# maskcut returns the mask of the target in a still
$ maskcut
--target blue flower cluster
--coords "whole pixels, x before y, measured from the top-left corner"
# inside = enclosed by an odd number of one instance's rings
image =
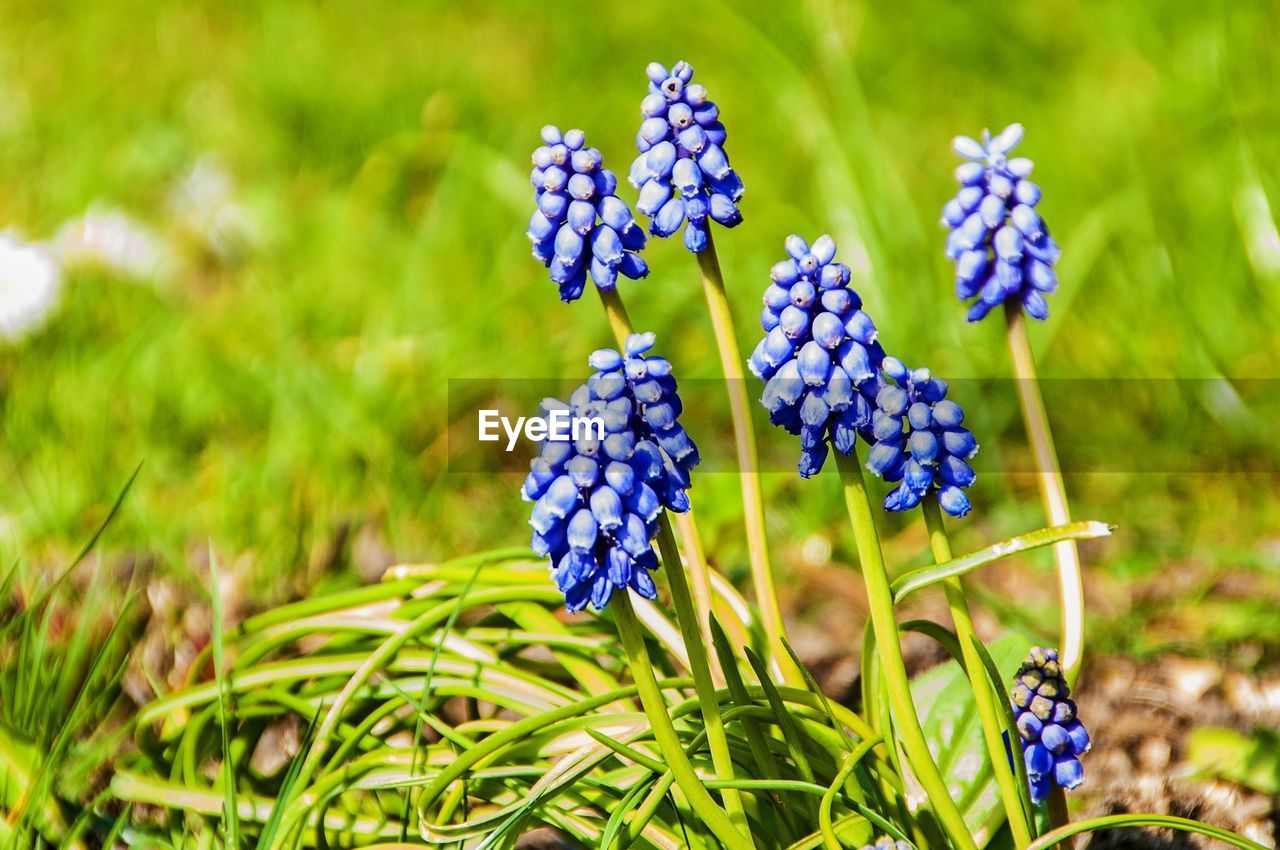
[[[589,601],[598,611],[605,607],[616,590],[630,588],[649,600],[657,595],[650,572],[659,565],[650,543],[657,533],[658,514],[664,507],[680,513],[689,509],[690,471],[700,460],[697,448],[677,420],[682,408],[669,360],[646,354],[655,343],[653,333],[629,336],[622,352],[603,348],[588,358],[594,374],[564,402],[550,398],[542,403],[546,410],[567,410],[572,421],[602,421],[605,438],[584,434],[573,440],[545,440],[522,487],[523,498],[534,502],[529,523],[533,528],[532,549],[551,560],[553,575],[571,613],[581,610]]]
[[[1079,757],[1090,749],[1090,736],[1077,717],[1076,704],[1069,697],[1069,689],[1062,674],[1056,650],[1033,647],[1015,676],[1011,699],[1034,802],[1043,802],[1053,784],[1069,790],[1078,786],[1083,780],[1083,770]]]
[[[875,398],[876,409],[872,415],[871,430],[875,442],[868,455],[867,469],[891,482],[902,482],[885,499],[884,506],[887,511],[903,511],[916,507],[931,490],[936,491],[940,507],[952,516],[961,517],[970,511],[970,501],[963,490],[972,484],[976,476],[968,461],[979,450],[974,435],[962,426],[964,414],[959,404],[946,398],[948,384],[925,368],[910,370],[896,357],[885,357],[882,364],[883,374],[894,382],[885,382]]]
[[[657,62],[648,65],[649,93],[641,103],[643,120],[636,139],[640,154],[631,165],[629,181],[640,190],[636,210],[651,218],[650,233],[665,239],[686,223],[683,242],[691,252],[700,253],[708,246],[708,218],[726,227],[734,227],[743,220],[737,204],[744,191],[743,183],[731,167],[723,147],[727,135],[716,104],[707,99],[706,87],[692,82],[693,67],[681,60],[669,70]]]
[[[856,292],[849,288],[850,269],[834,260],[837,246],[831,236],[823,235],[811,246],[795,234],[784,241],[788,257],[771,268],[772,284],[766,289],[761,324],[767,333],[748,360],[752,373],[767,382],[760,402],[768,409],[772,423],[801,436],[802,454],[798,465],[801,476],[810,478],[822,469],[830,445],[848,455],[860,430],[870,425],[872,406],[882,383],[877,366],[884,358],[875,327]]]
[[[1012,124],[994,138],[985,130],[981,141],[962,135],[953,140],[953,149],[967,161],[955,170],[961,189],[943,208],[943,223],[950,228],[945,254],[956,264],[956,292],[961,301],[977,297],[967,314],[970,322],[984,318],[993,308],[1009,299],[1018,298],[1028,314],[1041,320],[1049,315],[1045,295],[1054,291],[1058,282],[1054,268],[1061,252],[1035,208],[1041,197],[1041,189],[1029,179],[1034,166],[1030,158],[1007,158],[1024,133],[1021,124]]]
[[[575,128],[563,133],[551,124],[540,131],[544,144],[534,151],[531,183],[535,187],[537,207],[530,220],[528,234],[533,246],[533,256],[550,269],[550,277],[559,287],[561,300],[571,303],[583,294],[588,273],[599,289],[613,289],[620,274],[634,280],[648,275],[648,268],[637,252],[645,246],[646,238],[627,205],[616,196],[617,176],[603,165],[603,157],[598,149],[585,146],[585,135]]]

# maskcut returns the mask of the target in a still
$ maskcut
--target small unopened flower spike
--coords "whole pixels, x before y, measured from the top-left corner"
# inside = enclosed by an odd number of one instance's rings
[[[874,843],[863,845],[859,850],[912,850],[912,845],[905,841],[899,840],[895,841],[892,837],[886,835],[882,835],[874,841]]]
[[[572,423],[603,422],[604,436],[584,424],[573,439],[544,441],[521,490],[524,499],[534,502],[529,523],[533,528],[532,549],[551,560],[552,574],[572,613],[590,604],[601,611],[617,590],[629,588],[647,599],[656,598],[656,587],[649,573],[659,565],[651,543],[657,533],[659,512],[664,508],[680,513],[689,510],[690,471],[700,462],[697,448],[677,420],[682,407],[669,361],[648,354],[656,340],[652,333],[629,336],[622,352],[602,348],[588,358],[594,374],[564,402],[549,398],[542,403],[546,410],[566,410]]]
[[[669,69],[658,63],[648,65],[649,92],[641,104],[642,122],[636,141],[640,154],[631,165],[629,181],[640,190],[637,211],[651,218],[649,233],[666,239],[684,226],[684,246],[698,254],[707,248],[710,221],[732,228],[743,220],[737,204],[743,193],[743,184],[730,165],[724,149],[726,134],[716,104],[709,100],[704,86],[692,82],[693,68],[682,60]]]
[[[647,238],[626,204],[616,196],[617,176],[605,167],[599,150],[586,146],[584,133],[576,128],[563,133],[551,124],[541,130],[543,144],[534,151],[532,177],[537,207],[530,220],[528,235],[533,245],[533,256],[550,269],[550,277],[559,287],[561,300],[571,302],[582,296],[588,275],[600,290],[614,289],[619,275],[634,279],[648,275],[648,267],[638,254]]]
[[[750,371],[767,382],[760,402],[769,410],[771,422],[801,437],[800,474],[807,479],[822,469],[830,446],[848,455],[860,431],[868,441],[874,400],[882,385],[878,365],[884,358],[875,327],[856,292],[849,288],[850,269],[834,260],[837,245],[828,234],[809,244],[795,234],[784,241],[788,258],[772,266],[772,284],[766,289],[761,324],[766,333],[749,359]]]
[[[1083,780],[1083,770],[1079,757],[1090,749],[1090,737],[1077,715],[1077,708],[1061,670],[1057,650],[1033,647],[1015,676],[1010,698],[1031,788],[1031,798],[1038,803],[1046,799],[1053,784],[1068,790],[1076,788]]]
[[[1030,178],[1034,163],[1025,157],[1009,158],[1009,154],[1022,138],[1023,127],[1014,123],[993,138],[985,129],[980,140],[960,135],[953,140],[953,150],[966,160],[954,173],[961,187],[943,209],[942,221],[950,229],[945,252],[956,265],[956,295],[963,301],[974,299],[968,314],[969,321],[978,321],[1006,300],[1017,299],[1029,315],[1042,320],[1049,315],[1045,296],[1055,291],[1058,281],[1054,267],[1061,252],[1036,210],[1042,191]]]
[[[962,426],[964,412],[957,403],[946,398],[948,384],[924,368],[909,370],[898,358],[886,357],[882,363],[883,374],[887,379],[876,396],[870,429],[875,441],[868,455],[867,467],[872,472],[888,481],[901,483],[884,500],[886,511],[903,511],[916,507],[931,491],[936,493],[940,507],[952,516],[961,517],[970,511],[970,503],[965,491],[977,477],[968,462],[979,449],[973,434]]]

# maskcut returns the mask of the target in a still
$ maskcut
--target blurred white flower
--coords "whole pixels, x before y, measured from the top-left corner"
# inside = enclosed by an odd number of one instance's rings
[[[256,239],[256,224],[248,208],[236,198],[236,187],[233,178],[213,156],[205,155],[198,159],[187,174],[173,188],[169,201],[170,210],[180,227],[194,237],[215,257],[224,262],[239,260]]]
[[[63,223],[54,242],[64,266],[97,266],[120,276],[160,282],[172,275],[176,263],[172,249],[151,229],[121,209],[89,209],[85,216]]]
[[[0,232],[0,337],[14,342],[42,324],[56,304],[61,284],[61,270],[55,258],[47,249],[39,245],[25,243],[12,232]]]

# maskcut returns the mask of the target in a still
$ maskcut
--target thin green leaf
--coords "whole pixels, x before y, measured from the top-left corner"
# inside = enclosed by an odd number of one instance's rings
[[[1092,539],[1111,535],[1113,527],[1101,522],[1083,521],[1038,530],[1014,537],[970,554],[939,564],[906,573],[893,582],[891,587],[895,603],[899,603],[911,593],[940,582],[947,578],[963,575],[975,569],[1014,554],[1039,548],[1066,540]]]
[[[423,681],[421,693],[416,707],[418,712],[414,728],[410,769],[411,776],[418,768],[422,730],[423,716],[427,710],[427,702],[435,672],[444,644],[442,639],[435,644],[429,665]],[[483,557],[477,560],[474,568],[446,621],[442,629],[445,634],[451,634],[468,595],[487,560]],[[412,802],[412,793],[405,793],[402,809],[400,842],[407,842]]]
[[[240,837],[236,777],[236,767],[231,754],[231,736],[224,663],[223,628],[221,597],[216,553],[210,540],[209,549],[209,564],[212,630],[211,638],[215,680],[218,694],[217,705],[222,748],[222,772],[225,798],[224,813],[225,839],[228,846],[237,850],[240,846]]]
[[[57,578],[28,604],[27,609],[33,611],[43,609],[48,601],[93,549],[122,506],[142,467],[143,461],[139,463],[117,496],[106,516],[89,539],[83,546],[73,561],[59,574]],[[0,640],[9,634],[10,629],[23,618],[16,618],[0,628]]]
[[[768,668],[763,660],[750,647],[744,647],[745,654],[756,675],[794,762],[803,779],[808,782],[813,782],[815,775],[808,758],[803,749],[802,739],[792,717],[768,673]]]
[[[1047,850],[1065,839],[1078,834],[1107,829],[1130,828],[1149,826],[1204,835],[1243,850],[1267,850],[1263,845],[1230,831],[1189,819],[1165,815],[1145,814],[1119,814],[1074,822],[1050,831],[1029,844],[1026,850]]]

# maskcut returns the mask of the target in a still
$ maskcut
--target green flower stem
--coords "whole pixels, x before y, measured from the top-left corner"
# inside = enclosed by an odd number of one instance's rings
[[[904,663],[890,586],[872,510],[855,448],[848,456],[838,451],[833,452],[842,480],[845,499],[859,555],[861,570],[867,591],[871,617],[882,672],[895,726],[911,769],[926,793],[940,824],[956,850],[976,850],[976,845],[955,802],[952,798],[931,754],[915,708]]]
[[[1041,394],[1024,314],[1019,304],[1006,301],[1007,335],[1023,418],[1035,460],[1042,499],[1050,525],[1062,525],[1070,522],[1070,512],[1063,480],[1043,398]],[[1082,577],[1078,549],[1074,540],[1064,540],[1053,546],[1058,575],[1061,613],[1061,633],[1059,651],[1063,671],[1069,685],[1074,686],[1079,673],[1083,650],[1084,610]]]
[[[609,322],[610,327],[620,351],[624,349],[627,338],[635,331],[626,309],[616,288],[607,290],[599,289],[597,286],[596,290],[599,296]]]
[[[1029,813],[1024,812],[1014,773],[1006,769],[1007,753],[1002,734],[1005,728],[987,677],[984,664],[972,643],[976,635],[965,595],[959,577],[949,577],[942,582],[960,647],[980,717],[983,733],[1015,846],[1024,848],[1031,840],[1027,819]],[[935,562],[941,564],[952,560],[953,555],[936,496],[931,494],[922,502],[922,510]]]
[[[654,737],[679,787],[693,809],[719,840],[731,850],[755,850],[752,841],[743,834],[708,792],[685,753],[656,679],[644,641],[642,629],[633,609],[628,590],[614,595],[611,601],[621,640],[630,662],[630,667],[643,707],[652,727]]]
[[[677,516],[677,521],[685,546],[686,556],[685,560],[691,576],[699,629],[705,645],[711,645],[710,619],[713,612],[713,598],[708,565],[697,526],[691,509]],[[603,290],[596,287],[620,352],[625,348],[626,339],[634,332],[632,323],[617,289]]]
[[[765,525],[765,516],[758,457],[746,384],[729,302],[714,243],[709,231],[707,248],[697,255],[704,290],[728,391],[744,505],[744,517],[754,590],[770,652],[789,684],[802,685],[803,679],[783,645],[784,627],[770,561]]]
[[[710,570],[691,510],[675,515],[675,524],[679,530],[691,582],[694,606],[698,628],[704,647],[712,645],[711,619],[716,613]],[[718,657],[712,654],[709,660],[712,677],[717,686],[722,686],[725,682]]]
[[[1048,808],[1050,828],[1054,830],[1067,826],[1071,822],[1067,806],[1065,792],[1060,786],[1055,784],[1050,787],[1048,802]],[[1073,850],[1074,840],[1070,834],[1065,834],[1056,846],[1060,850]]]
[[[665,510],[659,518],[658,542],[663,566],[676,612],[676,617],[689,661],[713,763],[718,779],[734,780],[734,770],[707,651],[709,641],[705,642],[698,627],[699,622],[666,510]],[[741,796],[735,788],[725,788],[722,794],[729,817],[736,827],[750,834]]]

